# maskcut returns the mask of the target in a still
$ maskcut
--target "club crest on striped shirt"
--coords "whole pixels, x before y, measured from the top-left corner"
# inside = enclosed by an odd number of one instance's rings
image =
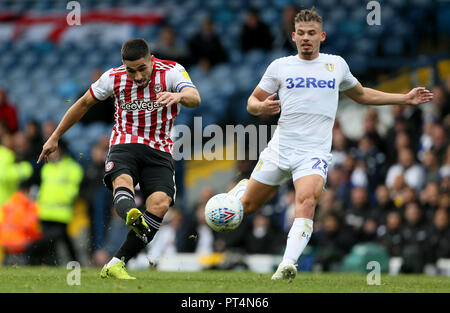
[[[160,84],[154,84],[154,85],[153,89],[155,93],[157,93],[161,92],[162,88],[162,85]]]

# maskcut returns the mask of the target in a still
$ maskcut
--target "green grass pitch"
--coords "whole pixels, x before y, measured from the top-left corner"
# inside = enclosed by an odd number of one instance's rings
[[[60,293],[75,293],[79,292],[88,293],[227,293],[364,293],[450,293],[450,277],[417,275],[405,275],[391,276],[387,274],[381,274],[380,285],[367,285],[366,274],[340,273],[298,273],[296,279],[289,281],[271,281],[271,274],[262,274],[245,271],[219,271],[213,270],[197,272],[164,272],[153,270],[129,271],[138,279],[131,281],[124,281],[112,279],[103,279],[99,277],[100,269],[94,268],[81,268],[80,285],[68,285],[67,276],[72,272],[64,267],[31,267],[14,266],[10,267],[0,267],[0,293],[28,293]]]

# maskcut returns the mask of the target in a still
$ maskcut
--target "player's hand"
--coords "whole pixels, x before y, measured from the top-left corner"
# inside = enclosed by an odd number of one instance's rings
[[[418,105],[432,100],[433,96],[432,92],[428,90],[423,87],[417,87],[413,89],[407,94],[406,95],[406,103],[410,105]]]
[[[267,114],[272,115],[277,114],[280,112],[281,108],[280,103],[281,105],[281,101],[279,100],[274,100],[277,94],[275,93],[274,93],[269,96],[262,102],[261,111],[262,114]]]
[[[156,95],[156,102],[157,104],[161,104],[167,106],[168,106],[179,103],[181,101],[181,97],[182,97],[180,93],[165,92],[161,92]]]
[[[48,159],[49,155],[56,151],[58,147],[58,140],[56,140],[51,137],[50,137],[44,145],[41,153],[38,159],[37,163],[40,163],[42,159],[45,159],[45,162],[48,163]]]

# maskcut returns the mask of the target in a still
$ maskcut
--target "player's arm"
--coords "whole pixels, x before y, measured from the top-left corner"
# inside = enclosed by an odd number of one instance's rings
[[[72,105],[65,114],[59,124],[55,130],[43,146],[42,151],[37,162],[38,164],[44,157],[46,162],[48,162],[48,156],[56,150],[58,146],[58,142],[62,135],[69,129],[77,122],[81,119],[84,114],[89,110],[91,106],[98,102],[92,95],[89,89],[85,94]]]
[[[276,93],[271,94],[265,91],[258,86],[257,86],[253,92],[250,96],[248,100],[247,107],[247,111],[251,114],[257,116],[263,114],[267,114],[272,115],[280,113],[280,100],[274,100]]]
[[[156,99],[156,103],[168,106],[175,104],[180,103],[184,106],[190,108],[194,108],[200,106],[201,99],[198,90],[195,88],[185,86],[180,92],[161,92],[157,94]]]
[[[370,88],[364,87],[358,82],[354,87],[342,92],[355,101],[361,104],[370,105],[418,105],[430,101],[433,97],[432,93],[428,90],[422,87],[418,87],[414,88],[409,92],[405,94],[392,93],[388,93],[380,91]]]

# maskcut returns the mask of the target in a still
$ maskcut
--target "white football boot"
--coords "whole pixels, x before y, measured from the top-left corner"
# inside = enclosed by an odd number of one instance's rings
[[[243,185],[247,185],[249,181],[249,179],[241,179],[229,192],[228,190],[228,194],[232,195],[236,197],[236,192],[240,189],[241,189]]]
[[[291,280],[295,278],[296,276],[297,270],[296,265],[287,263],[280,263],[276,271],[273,275],[271,279],[274,280]]]

